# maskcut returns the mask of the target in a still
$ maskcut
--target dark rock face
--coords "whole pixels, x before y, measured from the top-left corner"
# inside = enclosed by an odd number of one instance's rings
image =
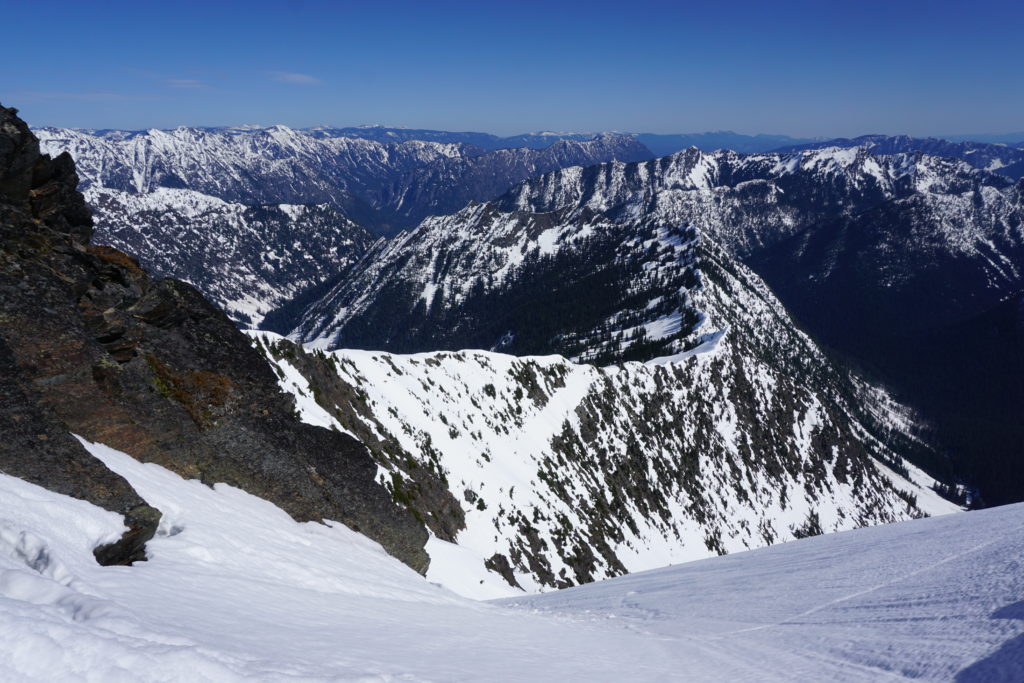
[[[276,503],[298,521],[329,519],[340,521],[381,543],[392,554],[421,572],[427,567],[426,530],[410,514],[396,506],[374,480],[375,466],[362,444],[348,436],[301,423],[295,417],[293,400],[279,390],[273,371],[232,323],[189,285],[171,280],[152,281],[133,259],[112,248],[89,245],[92,219],[80,194],[72,160],[65,154],[54,160],[39,154],[37,141],[12,109],[0,109],[0,353],[3,441],[0,445],[0,470],[126,515],[134,533],[114,555],[137,555],[142,544],[154,532],[157,516],[121,478],[108,471],[68,435],[72,432],[207,483],[225,482]]]
[[[97,549],[97,559],[103,564],[128,564],[145,558],[144,543],[155,534],[161,513],[148,506],[123,478],[108,470],[76,441],[45,396],[47,383],[38,371],[50,361],[49,352],[39,348],[27,358],[19,358],[18,352],[27,350],[23,341],[13,339],[32,329],[37,317],[31,310],[38,305],[44,318],[53,310],[45,288],[31,276],[47,267],[41,256],[47,253],[55,254],[53,242],[46,236],[60,234],[66,237],[61,247],[89,240],[92,222],[82,198],[75,190],[77,179],[69,155],[63,155],[54,160],[40,156],[35,140],[13,110],[0,108],[0,295],[0,434],[0,471],[60,493],[87,500],[124,515],[128,530],[121,542]]]
[[[900,391],[902,397],[928,418],[933,441],[942,445],[962,477],[981,489],[985,503],[993,506],[1024,500],[1024,460],[1019,453],[1024,434],[1024,333],[1018,311],[1024,284],[1019,264],[1024,263],[1024,182],[998,193],[980,191],[953,197],[918,195],[887,203],[847,219],[825,221],[756,255],[751,262],[803,324],[821,340]]]
[[[388,486],[394,500],[409,510],[440,539],[456,543],[458,533],[465,528],[465,515],[458,501],[448,490],[446,476],[437,459],[422,461],[406,450],[374,413],[381,408],[368,403],[366,392],[360,387],[346,382],[337,374],[336,360],[320,351],[310,351],[285,339],[258,343],[265,353],[276,361],[285,360],[297,369],[307,380],[317,403],[366,446],[377,463],[387,469],[400,471],[408,479],[393,477]]]
[[[90,501],[104,508],[123,514],[129,529],[120,542],[96,549],[97,560],[102,564],[128,564],[145,559],[144,545],[155,533],[161,514],[146,504],[123,478],[109,470],[89,453],[71,436],[66,427],[31,388],[31,380],[16,363],[11,349],[5,341],[0,341],[0,435],[0,471],[63,494]]]

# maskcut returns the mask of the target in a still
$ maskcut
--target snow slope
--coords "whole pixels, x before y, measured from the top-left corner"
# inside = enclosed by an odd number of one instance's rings
[[[1019,564],[1024,548],[1024,506],[1013,506],[830,535],[644,573],[540,596],[493,603],[474,603],[430,584],[365,538],[339,525],[297,524],[272,505],[226,485],[207,487],[100,445],[86,444],[91,452],[127,479],[145,499],[165,512],[160,534],[149,544],[150,560],[131,567],[100,567],[92,560],[91,546],[119,535],[122,524],[115,514],[0,474],[0,678],[7,680],[172,681],[291,680],[428,681],[705,680],[953,680],[1012,681],[1024,663],[1024,577]]]
[[[462,594],[485,598],[507,595],[510,584],[534,592],[770,544],[811,533],[831,532],[958,510],[929,488],[933,481],[900,457],[915,428],[901,407],[867,384],[850,404],[833,387],[849,380],[835,373],[805,337],[773,322],[772,300],[749,297],[744,304],[782,348],[771,352],[777,365],[788,352],[813,368],[813,375],[794,361],[784,369],[764,362],[746,346],[755,334],[738,323],[736,338],[721,334],[708,350],[658,364],[629,363],[605,368],[573,363],[559,356],[524,357],[474,350],[405,355],[359,350],[318,351],[311,345],[304,350],[269,332],[249,332],[279,375],[281,387],[294,396],[303,420],[352,434],[365,444],[378,464],[378,480],[428,525],[435,537],[458,545],[461,565],[454,576],[432,563],[429,577]],[[715,330],[723,291],[708,287],[707,326]],[[874,406],[879,414],[862,414],[860,406]],[[499,573],[507,583],[491,582]]]
[[[888,680],[901,678],[970,681],[1020,681],[1024,675],[1024,575],[1020,563],[1024,548],[1024,504],[972,513],[920,520],[801,540],[774,547],[657,570],[505,604],[564,619],[618,620],[620,628],[660,641],[680,665],[673,677],[682,680]]]

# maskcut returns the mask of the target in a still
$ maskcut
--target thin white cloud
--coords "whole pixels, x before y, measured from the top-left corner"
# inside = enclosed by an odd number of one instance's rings
[[[167,87],[179,89],[199,89],[209,87],[206,83],[196,79],[166,79],[165,84]]]
[[[280,71],[270,71],[269,76],[275,81],[293,84],[310,85],[321,83],[319,79],[313,76],[305,74]]]

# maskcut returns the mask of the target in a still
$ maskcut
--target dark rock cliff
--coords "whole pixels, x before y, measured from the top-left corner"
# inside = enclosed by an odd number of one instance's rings
[[[53,159],[39,153],[38,142],[12,109],[0,108],[0,432],[0,471],[124,514],[131,529],[121,547],[97,553],[100,561],[127,562],[144,557],[142,543],[154,534],[159,513],[146,505],[126,482],[89,455],[69,434],[74,433],[207,483],[226,482],[275,503],[299,521],[329,519],[340,521],[381,543],[392,554],[421,572],[427,567],[426,530],[374,481],[375,465],[362,444],[346,435],[301,423],[295,416],[293,399],[280,391],[270,366],[229,320],[187,283],[151,279],[133,259],[114,249],[90,245],[91,217],[79,192],[73,163],[67,153]]]

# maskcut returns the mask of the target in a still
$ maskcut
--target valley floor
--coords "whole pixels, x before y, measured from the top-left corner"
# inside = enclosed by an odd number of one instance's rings
[[[88,444],[91,451],[128,479],[142,496],[165,513],[159,536],[149,544],[150,560],[131,567],[100,567],[92,560],[91,546],[117,537],[122,529],[119,516],[0,474],[0,680],[323,680],[442,681],[885,680],[904,677],[928,680],[1017,681],[1024,679],[1024,504],[834,534],[651,571],[558,592],[486,603],[470,601],[429,583],[363,537],[340,526],[296,523],[269,503],[222,484],[211,489],[102,446]]]

